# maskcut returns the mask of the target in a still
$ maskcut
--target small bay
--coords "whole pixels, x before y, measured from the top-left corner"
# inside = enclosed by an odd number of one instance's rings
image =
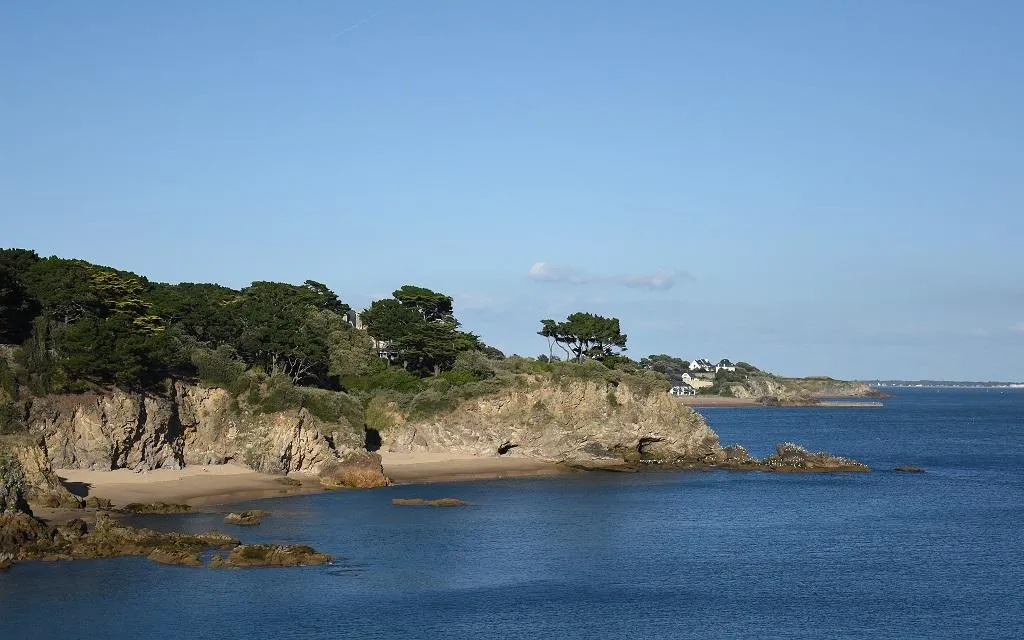
[[[292,569],[220,570],[158,566],[142,558],[19,564],[0,576],[0,638],[306,638],[561,638],[953,638],[1024,638],[1024,559],[1019,542],[1024,526],[1024,390],[900,390],[880,408],[721,408],[701,410],[724,443],[741,442],[757,457],[786,440],[863,460],[875,470],[868,474],[787,474],[728,472],[581,473],[562,477],[393,487],[378,490],[335,492],[234,505],[230,509],[261,508],[272,512],[260,526],[230,531],[248,541],[307,543],[339,558],[330,566]],[[226,530],[222,513],[133,517],[132,522],[168,531]],[[463,508],[394,507],[393,497],[458,497],[472,504]],[[894,473],[897,464],[923,467],[924,474]]]

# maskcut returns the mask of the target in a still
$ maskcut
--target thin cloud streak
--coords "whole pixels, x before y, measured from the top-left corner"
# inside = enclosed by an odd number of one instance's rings
[[[649,274],[601,276],[586,273],[571,267],[550,265],[543,262],[536,262],[528,271],[527,278],[537,282],[550,283],[559,283],[577,285],[603,285],[622,286],[630,288],[651,291],[664,291],[672,288],[681,281],[693,280],[691,275],[682,271],[665,270]]]

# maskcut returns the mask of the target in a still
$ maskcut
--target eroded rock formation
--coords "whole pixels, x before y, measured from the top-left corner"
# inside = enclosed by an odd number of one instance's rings
[[[536,458],[575,464],[615,461],[634,462],[644,460],[707,462],[723,459],[724,454],[717,435],[695,411],[676,402],[666,392],[638,393],[625,384],[614,386],[599,382],[573,381],[560,384],[524,383],[489,396],[467,401],[453,411],[427,419],[408,419],[392,407],[389,425],[381,429],[382,449],[393,452],[444,452],[486,456],[503,455]]]

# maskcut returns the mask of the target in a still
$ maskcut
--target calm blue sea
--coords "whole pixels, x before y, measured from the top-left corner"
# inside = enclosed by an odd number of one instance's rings
[[[273,513],[259,528],[236,530],[249,541],[307,542],[342,559],[330,567],[225,571],[158,566],[137,558],[49,564],[23,563],[0,575],[0,638],[304,638],[559,638],[1024,638],[1024,390],[901,390],[881,408],[705,409],[705,414],[725,443],[742,442],[756,455],[768,453],[775,442],[791,440],[859,458],[876,469],[869,475],[803,475],[714,472],[574,475],[561,478],[404,487],[288,498],[257,504]],[[196,531],[223,527],[222,513],[143,519],[150,527]],[[446,497],[469,499],[474,506],[462,509],[392,508],[391,497]],[[897,463],[923,466],[924,476],[891,472]]]

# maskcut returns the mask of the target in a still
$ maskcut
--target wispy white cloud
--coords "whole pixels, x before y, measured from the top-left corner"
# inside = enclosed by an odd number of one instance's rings
[[[1024,322],[1019,322],[1010,326],[1009,329],[1010,331],[1018,333],[1024,333]]]
[[[528,270],[527,278],[538,282],[571,284],[576,285],[605,285],[622,286],[637,289],[653,291],[669,290],[681,281],[692,280],[692,276],[682,271],[665,270],[649,274],[629,274],[606,276],[590,274],[571,267],[550,265],[544,262],[537,262]]]

